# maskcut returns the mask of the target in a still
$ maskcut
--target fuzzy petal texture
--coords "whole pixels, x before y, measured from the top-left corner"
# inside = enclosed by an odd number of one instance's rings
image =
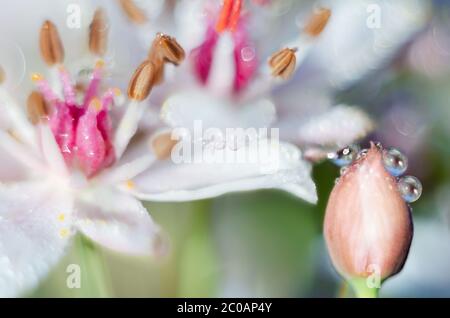
[[[256,140],[238,149],[233,149],[227,146],[216,148],[209,145],[201,146],[203,154],[203,159],[196,161],[194,151],[190,162],[175,163],[170,159],[156,162],[151,168],[133,180],[133,187],[128,189],[141,200],[167,201],[184,201],[209,198],[232,192],[257,190],[273,188],[287,191],[300,198],[312,203],[317,201],[316,187],[311,177],[311,165],[302,159],[300,150],[291,144],[283,143],[272,144],[266,140],[260,141],[259,148],[255,148]],[[172,156],[177,152],[174,147]],[[241,160],[236,158],[247,158],[248,160]],[[180,146],[180,142],[176,147]],[[196,147],[195,143],[192,147]]]
[[[63,254],[71,236],[70,219],[72,207],[72,202],[70,198],[62,194],[56,189],[40,183],[18,183],[11,185],[0,185],[0,297],[15,297],[36,286],[39,282],[57,262]]]
[[[76,224],[80,231],[93,240],[109,249],[119,252],[135,255],[153,255],[159,253],[160,233],[159,228],[153,221],[147,211],[139,201],[130,196],[112,188],[108,189],[103,187],[84,192],[80,197],[76,204],[76,213],[77,219]]]

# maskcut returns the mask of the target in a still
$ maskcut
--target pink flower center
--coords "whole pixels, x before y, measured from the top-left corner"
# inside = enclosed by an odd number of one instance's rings
[[[60,66],[59,73],[63,89],[63,100],[56,96],[46,80],[37,77],[37,84],[47,103],[52,106],[49,123],[55,139],[68,166],[77,166],[84,172],[87,177],[91,177],[103,169],[113,164],[115,160],[115,154],[112,142],[112,129],[109,111],[114,99],[117,90],[113,89],[107,90],[101,99],[97,97],[102,76],[102,63],[98,63],[93,72],[92,78],[88,86],[82,103],[77,103],[75,89],[71,82],[70,76],[64,68]]]
[[[198,78],[202,84],[206,84],[208,80],[218,40],[223,32],[228,31],[232,34],[234,45],[233,55],[235,66],[235,73],[233,87],[235,93],[239,92],[247,86],[256,72],[258,64],[255,47],[251,42],[246,28],[247,24],[241,14],[242,8],[242,0],[225,0],[217,17],[209,24],[207,28],[204,42],[198,47],[192,50],[191,56],[194,66],[194,70]]]

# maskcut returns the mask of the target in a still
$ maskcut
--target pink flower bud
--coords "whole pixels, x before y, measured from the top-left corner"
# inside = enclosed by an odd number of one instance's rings
[[[328,249],[333,263],[338,272],[348,281],[367,278],[376,272],[381,281],[399,272],[407,257],[413,234],[413,228],[410,210],[408,205],[403,199],[398,189],[396,178],[390,175],[383,165],[383,151],[372,143],[370,149],[351,164],[342,175],[332,191],[328,203],[324,223],[324,233]]]

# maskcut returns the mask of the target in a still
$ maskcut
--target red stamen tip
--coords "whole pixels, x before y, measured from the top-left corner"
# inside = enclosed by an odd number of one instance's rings
[[[224,0],[224,2],[216,26],[216,31],[220,33],[228,29],[233,32],[236,30],[237,25],[239,21],[242,5],[242,0]]]

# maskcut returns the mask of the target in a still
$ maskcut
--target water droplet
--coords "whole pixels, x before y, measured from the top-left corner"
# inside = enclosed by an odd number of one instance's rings
[[[400,178],[398,182],[398,188],[404,200],[409,203],[413,202],[417,200],[418,200],[422,193],[422,185],[421,183],[416,177],[412,176],[405,176],[401,178]]]
[[[348,168],[347,166],[343,166],[340,170],[340,174],[341,176],[347,172]]]
[[[359,146],[357,145],[351,145],[349,146],[344,148],[340,150],[335,153],[329,154],[329,156],[328,156],[332,161],[332,162],[338,166],[345,166],[351,164],[355,159],[357,154],[359,150]]]
[[[407,157],[403,155],[400,151],[394,148],[389,148],[389,149],[383,152],[383,162],[386,169],[391,175],[396,176],[396,177],[401,175],[406,171],[408,163]]]
[[[368,149],[364,149],[360,151],[359,151],[356,157],[356,159],[360,159],[366,156],[368,152]]]
[[[247,46],[241,49],[241,57],[244,62],[248,62],[253,60],[254,59],[256,55],[255,48],[250,46]]]

